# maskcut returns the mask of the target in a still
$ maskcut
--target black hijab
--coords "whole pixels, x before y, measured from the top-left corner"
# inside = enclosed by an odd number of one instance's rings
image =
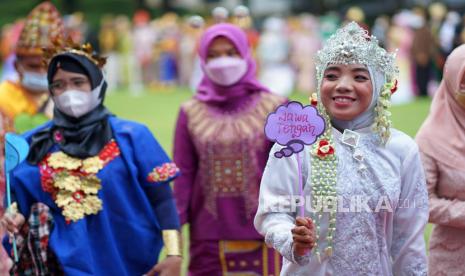
[[[54,112],[53,125],[34,134],[31,139],[29,155],[27,159],[29,163],[36,165],[42,160],[53,146],[57,144],[61,151],[73,157],[81,159],[97,155],[106,144],[112,139],[113,135],[108,119],[111,114],[104,106],[103,102],[107,85],[103,78],[103,74],[100,68],[84,55],[67,52],[58,55],[53,58],[49,64],[48,71],[48,81],[51,85],[54,76],[59,69],[70,72],[83,74],[87,76],[90,81],[92,90],[102,84],[99,97],[101,100],[100,104],[90,112],[78,118],[71,117],[63,113],[55,105]]]

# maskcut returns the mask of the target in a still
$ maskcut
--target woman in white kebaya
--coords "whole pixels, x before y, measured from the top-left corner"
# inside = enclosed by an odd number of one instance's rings
[[[326,130],[313,145],[305,147],[302,153],[286,158],[277,159],[273,154],[282,148],[277,143],[272,150],[262,180],[260,192],[260,203],[255,219],[255,227],[264,236],[267,243],[279,251],[283,257],[282,275],[426,275],[426,254],[423,232],[428,219],[428,199],[424,174],[416,144],[409,136],[391,127],[388,110],[391,94],[395,92],[397,69],[394,63],[395,55],[388,53],[378,45],[376,38],[368,36],[367,32],[352,22],[337,31],[327,42],[317,57],[318,100],[317,107],[326,122]],[[302,178],[304,184],[303,195],[299,193],[297,155],[301,160]],[[305,213],[301,218],[300,205],[304,205]]]

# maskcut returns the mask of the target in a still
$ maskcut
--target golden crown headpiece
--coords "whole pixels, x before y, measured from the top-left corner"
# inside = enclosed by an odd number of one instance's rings
[[[98,53],[94,51],[92,46],[89,42],[81,45],[77,43],[73,42],[71,38],[69,38],[65,44],[58,43],[54,43],[55,47],[47,48],[42,49],[44,52],[43,57],[45,65],[48,66],[49,62],[56,56],[61,54],[70,53],[79,55],[84,56],[94,63],[97,67],[102,68],[106,63],[107,57],[101,57]]]
[[[52,47],[54,41],[59,42],[63,40],[63,34],[65,31],[62,17],[54,5],[48,1],[44,1],[33,9],[25,20],[23,29],[22,30],[16,46],[16,54],[20,56],[26,55],[42,55],[43,53],[42,49]]]

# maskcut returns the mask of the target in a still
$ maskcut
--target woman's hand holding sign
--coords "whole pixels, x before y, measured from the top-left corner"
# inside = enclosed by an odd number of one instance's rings
[[[310,218],[306,217],[297,217],[295,222],[296,226],[291,230],[293,237],[293,246],[294,254],[298,256],[304,256],[308,251],[312,250],[315,244],[316,238],[315,230],[313,222]]]

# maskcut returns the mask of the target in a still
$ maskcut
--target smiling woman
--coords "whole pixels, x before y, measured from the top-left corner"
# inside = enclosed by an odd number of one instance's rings
[[[271,154],[262,178],[259,205],[255,220],[256,229],[265,237],[265,241],[279,251],[283,257],[283,275],[405,275],[426,275],[426,256],[423,235],[428,216],[428,201],[424,176],[417,146],[412,139],[405,134],[390,127],[389,113],[387,109],[397,70],[393,55],[378,46],[376,38],[371,36],[353,21],[337,31],[328,41],[317,57],[317,77],[319,85],[317,109],[324,118],[327,127],[324,134],[312,146],[307,146],[300,162],[293,158],[276,158]],[[303,165],[301,169],[305,183],[304,194],[310,201],[304,217],[298,217],[295,211],[272,209],[267,203],[282,202],[285,196],[299,197],[297,170],[298,163]],[[370,211],[358,211],[340,212],[339,202],[350,202],[354,195],[364,202]],[[315,208],[321,197],[331,203],[319,209]],[[396,207],[388,210],[379,210],[380,201]],[[415,206],[400,208],[406,202],[415,202]],[[281,147],[276,144],[271,152],[279,151]]]
[[[325,71],[321,86],[321,99],[329,114],[333,117],[340,120],[351,121],[362,113],[367,110],[370,105],[374,106],[376,103],[376,98],[372,94],[373,87],[369,71],[364,65],[342,65],[338,64],[329,66]]]

